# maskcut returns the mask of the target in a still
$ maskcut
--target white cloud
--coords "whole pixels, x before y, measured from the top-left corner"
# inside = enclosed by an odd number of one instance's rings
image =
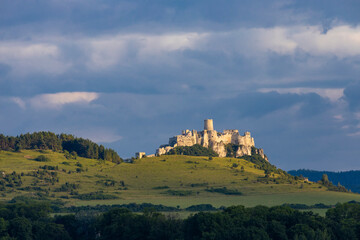
[[[197,42],[204,37],[204,34],[190,33],[181,33],[177,34],[152,35],[134,34],[127,34],[85,39],[81,40],[84,44],[89,52],[90,60],[87,65],[92,69],[102,69],[113,66],[119,63],[122,64],[127,64],[126,58],[129,58],[129,54],[133,51],[136,53],[136,57],[141,61],[147,61],[152,62],[154,57],[167,55],[167,53],[179,50],[194,48]]]
[[[34,37],[29,41],[0,42],[0,61],[11,66],[19,73],[40,72],[56,74],[63,73],[76,64],[85,64],[90,70],[104,70],[111,67],[133,65],[138,63],[155,64],[178,64],[179,60],[177,55],[171,55],[171,53],[188,49],[206,52],[217,51],[228,55],[239,54],[252,58],[266,58],[268,52],[274,52],[281,55],[293,55],[300,51],[306,52],[310,56],[335,56],[340,58],[351,57],[360,55],[360,26],[353,27],[348,25],[335,26],[323,34],[323,27],[319,25],[309,26],[300,26],[295,26],[264,28],[241,28],[224,32],[209,31],[205,32],[171,32],[160,34],[122,34],[118,33],[92,37],[74,37],[76,38],[51,36],[45,37]],[[72,48],[82,51],[84,62],[80,62],[67,50],[63,49],[63,45]]]
[[[61,56],[59,47],[55,44],[51,43],[44,43],[12,42],[0,42],[0,62],[6,63],[14,68],[13,74],[14,73],[18,75],[25,74],[32,72],[38,72],[53,73],[58,74],[63,72],[71,65],[61,60]]]
[[[344,120],[344,116],[340,114],[336,115],[334,115],[333,118],[339,121],[343,121]]]
[[[322,33],[323,29],[319,26],[305,27],[301,27],[299,31],[293,33],[291,37],[297,44],[299,48],[313,55],[334,55],[341,58],[355,56],[360,55],[360,26],[353,27],[346,25],[341,26],[337,26],[331,29],[325,34]]]
[[[354,137],[360,136],[360,131],[356,131],[358,132],[355,132],[347,134],[347,136]]]
[[[301,50],[313,56],[323,56],[332,55],[342,58],[360,55],[360,26],[352,27],[347,25],[337,26],[329,30],[324,35],[322,26],[314,25],[316,26],[296,26],[284,27],[262,28],[243,28],[221,33],[214,32],[206,33],[208,44],[203,50],[213,48],[225,52],[230,53],[234,51],[250,57],[262,55],[268,52],[274,52],[283,55],[293,55],[297,50]]]
[[[226,32],[218,32],[208,33],[205,35],[204,44],[199,44],[201,50],[217,50],[228,54],[239,53],[248,57],[261,56],[270,51],[279,53],[280,54],[290,54],[294,52],[297,46],[297,45],[288,35],[288,29],[279,27],[273,28],[244,28]]]
[[[333,102],[337,101],[344,96],[344,89],[342,88],[262,88],[257,91],[265,93],[274,91],[275,92],[282,94],[292,93],[301,95],[302,94],[315,93],[324,98],[326,98]]]
[[[99,97],[99,93],[91,92],[58,92],[60,93],[48,94],[44,94],[38,95],[34,97],[29,100],[30,104],[32,107],[41,109],[44,108],[61,108],[63,105],[75,103],[89,103],[95,100]]]
[[[20,108],[25,109],[26,107],[26,105],[25,100],[24,102],[21,98],[17,97],[14,97],[10,98],[10,100],[17,104]]]

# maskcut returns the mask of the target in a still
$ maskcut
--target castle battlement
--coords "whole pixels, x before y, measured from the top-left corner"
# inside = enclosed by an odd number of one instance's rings
[[[219,157],[226,157],[226,151],[225,146],[228,144],[234,144],[239,146],[236,156],[239,157],[252,154],[252,147],[255,147],[254,138],[252,138],[250,132],[245,132],[244,135],[241,135],[238,130],[225,130],[222,132],[218,132],[214,130],[213,119],[205,119],[204,122],[204,131],[188,130],[183,130],[181,135],[177,135],[173,137],[169,138],[169,144],[161,146],[156,150],[156,155],[161,155],[165,154],[175,147],[180,146],[192,146],[198,144],[204,147],[209,147],[219,154]],[[261,155],[265,158],[265,157],[261,148],[257,153]]]

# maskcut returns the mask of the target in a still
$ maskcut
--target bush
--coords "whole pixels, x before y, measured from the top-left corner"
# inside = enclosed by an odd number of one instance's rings
[[[54,190],[56,192],[66,192],[77,189],[81,186],[79,184],[71,183],[66,182],[66,183],[61,185],[61,187]]]
[[[227,195],[242,195],[242,193],[236,189],[228,189],[225,187],[221,188],[214,188],[206,189],[206,191],[211,192],[219,193]]]
[[[41,162],[47,162],[51,161],[49,158],[44,155],[40,155],[36,158],[35,159],[36,161]]]
[[[188,196],[193,195],[193,192],[189,190],[168,190],[162,193],[165,194],[166,194],[174,196]]]
[[[218,210],[210,204],[200,204],[198,205],[193,205],[191,206],[186,208],[185,210],[188,211],[213,211]]]
[[[170,187],[166,186],[156,186],[158,187],[154,187],[152,188],[156,190],[163,189],[167,189]]]
[[[82,200],[99,200],[112,199],[116,199],[119,197],[112,195],[108,194],[104,194],[104,193],[100,191],[101,192],[95,192],[83,194],[80,194],[76,196],[73,197]]]

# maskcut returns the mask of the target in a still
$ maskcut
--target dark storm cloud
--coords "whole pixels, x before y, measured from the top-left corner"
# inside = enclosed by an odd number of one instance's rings
[[[0,9],[0,111],[0,131],[6,134],[16,135],[24,132],[44,130],[72,133],[101,142],[116,149],[122,157],[130,157],[134,152],[144,150],[149,153],[185,128],[202,129],[203,118],[214,118],[216,129],[238,128],[242,131],[251,130],[257,145],[264,148],[272,162],[286,169],[295,168],[341,169],[360,168],[351,156],[358,156],[359,131],[357,114],[359,103],[360,46],[356,40],[360,33],[357,1],[299,1],[228,1],[221,3],[211,0],[189,1],[114,1],[79,0],[71,1],[49,0],[3,0]]]
[[[59,31],[65,33],[81,32],[84,33],[96,34],[113,30],[128,31],[162,31],[166,29],[180,30],[185,27],[188,29],[198,30],[203,29],[229,29],[234,27],[245,26],[249,27],[264,26],[268,27],[280,24],[286,24],[293,23],[298,21],[298,17],[291,14],[292,10],[286,9],[287,1],[228,1],[222,4],[215,0],[189,1],[95,1],[63,1],[53,0],[49,1],[45,0],[37,1],[31,0],[27,1],[11,0],[4,0],[0,12],[0,26],[4,28],[12,28],[15,33],[18,26],[27,29],[32,26],[36,27],[35,31]],[[56,27],[56,29],[47,29],[52,26]]]

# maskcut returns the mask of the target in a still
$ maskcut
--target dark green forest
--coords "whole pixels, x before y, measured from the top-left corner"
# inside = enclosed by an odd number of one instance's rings
[[[306,239],[310,240],[329,239],[360,239],[360,203],[351,203],[337,204],[334,208],[328,209],[325,218],[311,212],[302,212],[286,206],[267,207],[263,206],[248,208],[241,206],[228,207],[220,211],[212,212],[199,212],[183,220],[171,215],[165,215],[150,208],[145,208],[141,214],[133,212],[126,208],[114,208],[103,213],[91,211],[80,211],[75,214],[50,216],[51,210],[50,205],[40,202],[16,202],[14,203],[0,203],[0,239],[32,239],[45,240],[50,239],[54,240],[59,239],[101,240],[120,239],[136,240],[157,239],[182,239],[186,240],[199,239],[219,239],[223,240],[232,239],[277,239],[281,240],[292,239]]]
[[[38,132],[23,134],[15,137],[11,136],[5,136],[2,134],[0,134],[0,150],[11,151],[20,151],[23,149],[32,149],[30,150],[38,149],[43,150],[64,151],[68,157],[74,158],[78,156],[86,158],[100,159],[117,163],[119,163],[123,160],[119,156],[114,150],[106,148],[102,145],[98,145],[90,140],[81,138],[74,137],[73,135],[63,133],[58,135],[54,133],[50,132],[43,132]]]

